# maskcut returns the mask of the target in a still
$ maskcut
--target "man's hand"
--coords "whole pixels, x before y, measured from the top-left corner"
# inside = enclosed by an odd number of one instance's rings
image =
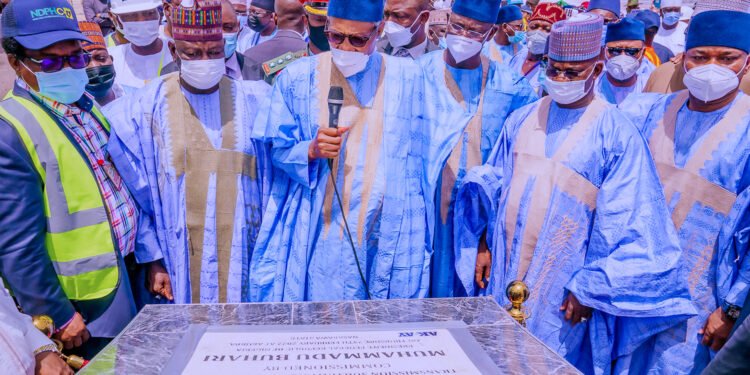
[[[54,352],[44,352],[36,355],[35,358],[36,362],[35,369],[35,375],[73,375],[74,373],[70,367],[63,361],[58,353]]]
[[[565,311],[565,319],[569,321],[574,326],[582,321],[586,321],[591,318],[592,312],[593,310],[590,308],[581,304],[574,295],[573,293],[568,293],[567,297],[560,308],[560,311]]]
[[[717,308],[709,317],[703,329],[699,330],[699,334],[703,335],[702,344],[709,347],[714,351],[719,351],[724,345],[728,339],[735,322],[730,319],[721,308]]]
[[[310,145],[308,152],[308,156],[309,160],[322,159],[332,159],[338,157],[342,143],[343,138],[342,136],[351,129],[347,127],[343,127],[339,128],[320,128],[318,131],[317,136]]]
[[[480,240],[479,243],[477,256],[475,270],[475,283],[482,289],[487,288],[490,277],[492,257],[491,253],[486,242],[486,235],[483,235]]]
[[[70,349],[82,346],[90,338],[90,334],[80,314],[76,312],[73,317],[70,323],[58,332],[55,337],[63,343],[65,349]]]
[[[156,261],[148,264],[148,284],[147,286],[150,293],[166,298],[170,301],[173,301],[173,295],[171,285],[171,281],[166,269],[162,266],[161,261]]]

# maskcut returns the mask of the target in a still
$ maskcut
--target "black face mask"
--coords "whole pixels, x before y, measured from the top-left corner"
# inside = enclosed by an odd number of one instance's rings
[[[256,32],[259,32],[263,30],[266,26],[267,25],[262,24],[260,18],[257,16],[252,14],[248,16],[247,21],[248,27],[252,30]]]
[[[106,96],[113,86],[115,78],[115,71],[113,65],[102,65],[104,66],[91,67],[87,68],[86,71],[89,78],[89,82],[86,86],[86,91],[96,98],[101,98]]]
[[[309,38],[313,45],[323,52],[330,51],[330,46],[327,38],[325,34],[325,26],[313,27],[315,26],[309,26]]]

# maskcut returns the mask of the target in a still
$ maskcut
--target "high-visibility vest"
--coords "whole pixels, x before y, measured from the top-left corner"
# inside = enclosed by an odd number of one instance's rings
[[[62,289],[70,300],[95,300],[109,295],[119,286],[119,268],[114,238],[100,189],[90,165],[80,150],[69,139],[60,125],[37,103],[10,93],[0,105],[0,117],[14,127],[31,157],[34,166],[43,181],[44,208],[47,225],[45,247],[56,272]],[[92,113],[106,129],[109,125],[99,110],[95,106]]]

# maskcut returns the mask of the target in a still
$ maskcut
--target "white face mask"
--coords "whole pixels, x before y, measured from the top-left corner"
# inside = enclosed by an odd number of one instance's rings
[[[483,44],[475,40],[460,36],[450,34],[446,36],[447,47],[453,57],[458,64],[468,59],[477,55],[481,52]]]
[[[364,70],[369,60],[370,56],[361,52],[349,51],[344,51],[331,47],[332,60],[337,67],[346,78],[350,77]]]
[[[147,46],[154,42],[159,35],[160,24],[159,20],[151,20],[149,21],[121,22],[123,25],[121,30],[120,30],[127,40],[134,45],[140,47]]]
[[[569,81],[563,81],[561,82],[548,78],[543,81],[543,85],[546,91],[553,100],[559,104],[568,105],[577,102],[587,95],[593,86],[586,88],[587,84],[593,74],[593,70],[585,80]]]
[[[546,47],[547,39],[549,34],[543,31],[539,30],[535,30],[528,32],[527,37],[528,42],[527,42],[529,50],[532,54],[536,55],[540,55],[544,53]]]
[[[220,57],[220,59],[202,60],[182,60],[180,67],[180,77],[189,85],[200,90],[206,90],[215,86],[220,82],[224,75],[226,70],[225,59]]]
[[[384,29],[385,36],[386,36],[391,46],[395,48],[401,47],[407,45],[411,42],[413,37],[415,33],[411,30],[414,25],[419,19],[423,13],[422,11],[417,17],[413,23],[409,27],[405,27],[397,23],[390,21],[386,21]]]
[[[726,67],[714,64],[710,64],[696,67],[686,72],[683,82],[694,97],[704,102],[711,102],[722,98],[738,87],[740,82],[738,74]]]
[[[615,80],[622,81],[626,81],[635,75],[641,64],[639,60],[631,56],[629,56],[623,53],[606,61],[607,73],[612,76]]]

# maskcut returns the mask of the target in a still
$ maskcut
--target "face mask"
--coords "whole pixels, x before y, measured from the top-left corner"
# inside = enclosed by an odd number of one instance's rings
[[[633,57],[623,54],[621,54],[606,61],[607,73],[612,76],[616,80],[621,81],[625,81],[633,77],[636,73],[640,66],[640,61]]]
[[[89,79],[85,69],[79,69],[65,68],[59,71],[51,73],[39,72],[32,72],[24,63],[23,66],[35,75],[39,88],[39,94],[55,101],[68,105],[77,101],[83,96]]]
[[[710,102],[722,98],[737,88],[740,81],[737,73],[726,67],[714,64],[709,64],[693,68],[686,72],[683,82],[694,97],[704,102]]]
[[[465,37],[449,34],[447,37],[447,47],[453,57],[458,64],[480,53],[482,48],[482,43]]]
[[[225,56],[227,59],[232,56],[235,52],[237,47],[238,37],[238,33],[224,33],[223,36],[225,44],[224,46]]]
[[[366,66],[370,56],[361,52],[345,51],[334,48],[331,49],[332,56],[332,60],[344,76],[348,78],[364,70]]]
[[[85,90],[96,98],[101,98],[106,96],[113,86],[115,78],[115,71],[113,65],[106,65],[102,66],[92,67],[85,69],[88,77],[88,83],[86,86]]]
[[[248,25],[248,16],[246,15],[240,15],[239,17],[238,15],[238,20],[240,27],[244,27]]]
[[[420,13],[415,20],[409,27],[405,27],[401,25],[391,21],[387,21],[385,24],[384,31],[387,38],[392,47],[396,48],[401,47],[408,45],[411,41],[413,37],[415,32],[411,32],[413,27],[419,19],[423,13]]]
[[[577,102],[587,95],[592,86],[587,89],[587,84],[593,73],[593,71],[585,80],[571,81],[565,81],[559,82],[552,79],[547,79],[543,81],[543,83],[545,90],[553,100],[559,104],[568,105]]]
[[[528,47],[530,52],[535,55],[540,55],[544,53],[546,46],[548,35],[548,33],[538,30],[533,30],[528,33]]]
[[[265,27],[266,25],[262,24],[259,17],[254,15],[250,15],[252,16],[248,16],[247,23],[248,27],[249,27],[254,31],[258,32],[262,31]]]
[[[306,29],[302,35],[302,38],[306,43],[309,42],[310,38],[309,33]]]
[[[310,41],[319,49],[324,52],[330,50],[330,46],[327,38],[325,34],[325,26],[316,27],[310,26]]]
[[[159,29],[160,25],[159,20],[152,20],[150,21],[123,22],[123,26],[121,31],[127,40],[134,45],[141,47],[148,46],[156,40],[159,34]]]
[[[670,26],[675,25],[680,20],[681,16],[681,12],[669,12],[664,14],[663,19],[664,24]]]
[[[512,36],[508,35],[508,39],[511,44],[525,44],[527,40],[527,32],[523,31],[515,31],[515,34]]]
[[[181,60],[180,73],[181,78],[189,85],[200,90],[206,90],[216,86],[224,76],[226,69],[225,61],[222,57],[221,59],[201,60]]]
[[[440,48],[444,50],[448,48],[448,46],[447,41],[445,37],[441,37],[439,38],[438,39],[438,43]]]

